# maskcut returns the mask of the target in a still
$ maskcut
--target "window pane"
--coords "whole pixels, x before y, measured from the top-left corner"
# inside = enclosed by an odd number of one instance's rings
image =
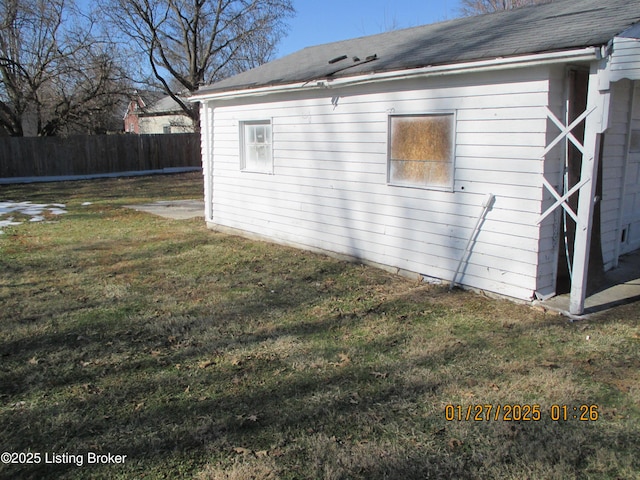
[[[255,145],[256,161],[257,163],[260,168],[264,168],[266,165],[268,161],[267,152],[268,154],[267,148],[268,147],[264,146],[257,145],[256,147]]]
[[[390,166],[389,170],[390,182],[417,186],[450,187],[453,179],[453,135],[454,123],[452,114],[444,115],[429,115],[399,116],[391,117],[390,128]]]
[[[246,168],[251,169],[255,168],[256,162],[256,154],[254,146],[250,146],[246,148]]]
[[[254,144],[255,142],[255,126],[251,125],[246,125],[246,142],[249,144]]]
[[[243,124],[243,144],[242,151],[241,168],[245,170],[268,173],[272,171],[271,138],[271,126],[269,122],[247,122]]]

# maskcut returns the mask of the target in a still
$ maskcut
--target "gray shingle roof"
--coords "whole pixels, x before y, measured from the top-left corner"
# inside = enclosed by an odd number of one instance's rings
[[[199,94],[254,88],[342,77],[464,62],[605,45],[615,36],[640,20],[640,0],[557,0],[552,3],[495,13],[457,19],[428,25],[309,47],[256,68],[200,89]]]
[[[147,105],[145,112],[150,113],[161,113],[182,112],[182,110],[178,103],[170,96],[167,95],[161,98],[151,105]]]

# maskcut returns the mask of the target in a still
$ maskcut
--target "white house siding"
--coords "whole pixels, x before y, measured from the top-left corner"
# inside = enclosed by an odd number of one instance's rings
[[[640,79],[640,39],[636,38],[631,38],[615,37],[613,43],[613,54],[611,59],[610,72],[611,81],[616,81],[620,79]],[[629,29],[630,35],[633,29],[634,36],[640,36],[640,24]]]
[[[635,89],[633,101],[629,100],[626,104],[627,109],[633,108],[629,117],[629,123],[625,125],[627,129],[625,137],[626,142],[622,148],[625,154],[626,162],[623,172],[625,181],[623,193],[621,229],[625,230],[624,241],[620,246],[620,254],[628,253],[640,248],[640,81],[635,81],[632,85],[629,81],[619,82],[627,86],[630,93]],[[622,241],[622,232],[618,239]]]
[[[620,220],[624,178],[631,96],[630,82],[625,80],[611,84],[611,112],[609,120],[609,127],[605,134],[602,155],[603,194],[601,205],[601,223],[603,259],[606,271],[615,265],[619,249],[618,243],[621,241]]]
[[[553,219],[540,228],[535,223],[540,214],[544,195],[541,184],[544,163],[540,158],[547,141],[547,122],[545,108],[549,100],[549,70],[541,68],[398,81],[374,85],[331,88],[318,92],[259,97],[249,100],[210,104],[213,127],[213,165],[211,183],[212,201],[209,225],[228,227],[279,241],[334,252],[446,280],[452,278],[488,192],[497,196],[457,280],[464,285],[528,300],[538,288],[538,265],[542,239],[553,236]],[[455,191],[451,192],[387,185],[388,114],[440,112],[456,111]],[[239,171],[239,125],[240,121],[272,119],[273,175]]]
[[[610,232],[605,249],[605,266],[615,266],[619,254],[629,253],[640,248],[640,38],[640,25],[636,24],[613,41],[613,54],[609,65],[612,97],[612,107],[611,126],[606,138],[604,157],[613,159],[610,171],[605,173],[605,179],[609,180],[610,196],[604,195],[603,201],[607,201],[606,208],[611,219],[609,223]],[[618,221],[614,227],[613,217]]]
[[[139,129],[141,134],[160,134],[167,133],[164,128],[169,128],[171,133],[191,133],[194,131],[192,121],[185,115],[151,115],[147,116],[139,116]]]

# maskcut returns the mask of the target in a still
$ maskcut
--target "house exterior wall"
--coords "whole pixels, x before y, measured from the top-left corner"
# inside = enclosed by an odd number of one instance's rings
[[[451,280],[489,192],[496,200],[485,219],[456,280],[461,284],[522,299],[532,298],[540,283],[539,265],[540,254],[553,255],[554,218],[550,217],[540,226],[535,224],[548,198],[540,181],[545,168],[541,156],[548,141],[546,107],[549,103],[550,68],[541,67],[493,73],[481,73],[398,81],[358,87],[330,88],[321,92],[266,96],[257,100],[210,104],[203,108],[211,137],[202,143],[205,161],[214,160],[205,170],[205,183],[208,187],[208,224],[214,228],[225,227],[282,242],[338,253],[440,279]],[[456,112],[454,191],[443,191],[393,186],[387,183],[388,126],[390,114]],[[272,121],[273,163],[272,175],[240,171],[240,122],[268,119]],[[555,269],[551,259],[545,268]]]
[[[605,144],[605,158],[612,157],[615,161],[608,176],[610,184],[611,197],[608,202],[608,211],[611,217],[610,226],[614,227],[613,218],[619,222],[615,229],[608,245],[612,263],[617,259],[617,254],[625,254],[640,248],[640,82],[625,80],[612,84],[613,91],[612,106],[612,131]],[[609,200],[604,195],[603,202]]]
[[[603,247],[605,267],[612,267],[617,265],[619,255],[631,252],[640,248],[640,24],[636,24],[619,36],[613,39],[612,52],[609,67],[609,80],[611,84],[611,105],[610,128],[606,135],[603,156],[607,162],[604,167],[605,191],[603,197],[603,207],[606,211],[607,225],[603,225],[603,231],[609,232]]]
[[[613,41],[613,53],[610,68],[611,73],[610,77],[612,81],[628,78],[640,79],[640,23],[628,30],[629,37],[615,37]]]
[[[127,111],[125,115],[123,120],[124,132],[129,133],[133,133],[137,134],[141,132],[139,132],[139,120],[138,122],[139,109],[144,105],[141,99],[137,98],[130,101],[128,105]]]
[[[612,83],[610,88],[611,94],[611,113],[609,121],[609,128],[605,134],[602,155],[603,194],[601,202],[601,224],[603,259],[606,270],[612,268],[617,260],[618,253],[620,248],[618,244],[621,239],[621,207],[623,198],[627,143],[631,103],[631,82],[624,80],[624,81]]]
[[[139,133],[139,127],[138,118],[137,114],[128,113],[124,118],[124,131],[127,133],[135,133],[135,134]]]
[[[182,133],[193,133],[194,131],[191,120],[185,115],[139,115],[139,133],[144,134]]]

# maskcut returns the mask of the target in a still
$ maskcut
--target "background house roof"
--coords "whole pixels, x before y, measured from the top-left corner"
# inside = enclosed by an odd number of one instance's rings
[[[605,45],[615,36],[640,20],[640,0],[557,0],[551,3],[454,20],[310,47],[200,89],[199,94],[281,85],[322,79],[401,70],[471,61]]]
[[[156,101],[152,104],[148,104],[143,113],[153,114],[162,113],[173,113],[175,112],[184,113],[180,106],[172,97],[167,95],[162,97]]]

